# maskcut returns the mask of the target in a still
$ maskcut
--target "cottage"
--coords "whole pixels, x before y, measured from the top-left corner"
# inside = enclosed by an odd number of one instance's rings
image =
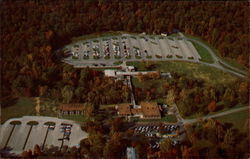
[[[79,104],[75,103],[77,104],[61,104],[61,106],[59,108],[59,114],[64,115],[79,115],[79,114],[83,115],[84,111],[84,106],[83,104]]]

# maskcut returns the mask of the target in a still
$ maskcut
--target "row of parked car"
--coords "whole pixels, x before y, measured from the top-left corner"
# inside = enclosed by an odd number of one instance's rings
[[[63,139],[69,140],[70,138],[70,137],[72,126],[71,124],[61,124],[60,127],[60,132],[64,133],[63,138],[59,138],[58,140],[65,140]]]
[[[138,134],[144,134],[145,136],[152,137],[156,136],[156,134],[160,132],[164,134],[170,134],[174,132],[181,127],[178,125],[163,125],[159,126],[153,125],[154,126],[150,125],[145,125],[147,126],[138,126],[134,128],[134,132]]]
[[[111,53],[110,54],[110,49],[112,49],[115,57],[121,57],[121,49],[120,47],[123,47],[124,53],[124,57],[129,58],[127,57],[131,57],[130,52],[129,53],[130,48],[128,46],[128,42],[125,40],[123,40],[121,46],[119,44],[119,42],[113,42],[112,44],[112,48],[109,47],[109,41],[106,41],[104,44],[104,58],[106,57],[110,57]],[[93,48],[91,48],[89,42],[87,44],[83,44],[86,46],[86,50],[83,51],[83,56],[84,58],[88,58],[90,54],[91,50],[93,50],[93,57],[95,58],[99,58],[101,57],[100,52],[100,48],[99,44],[93,44]],[[73,57],[74,58],[78,59],[79,57],[80,51],[81,53],[80,46],[78,45],[76,45],[72,47],[71,51],[70,50],[66,50],[65,53],[67,52],[67,55],[70,51],[71,53],[70,53]],[[135,56],[140,57],[141,55],[141,53],[139,49],[140,48],[134,47],[132,51],[134,52]],[[147,52],[145,49],[145,53],[147,56]]]

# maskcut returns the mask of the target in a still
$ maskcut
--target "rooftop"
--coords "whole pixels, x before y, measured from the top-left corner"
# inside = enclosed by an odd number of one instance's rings
[[[142,110],[143,116],[146,117],[159,117],[161,116],[158,104],[155,102],[142,102],[140,103]]]
[[[84,105],[79,103],[74,103],[72,104],[61,104],[59,108],[59,110],[66,111],[78,111],[76,110],[80,111],[84,110]]]

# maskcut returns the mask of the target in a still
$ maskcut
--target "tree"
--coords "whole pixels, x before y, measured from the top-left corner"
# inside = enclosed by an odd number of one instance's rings
[[[87,120],[93,120],[95,109],[93,105],[94,104],[86,103],[84,105],[85,109],[84,107],[84,114]]]
[[[227,107],[228,106],[229,107],[234,106],[235,102],[236,102],[235,97],[236,95],[233,89],[229,88],[227,88],[223,96],[223,100]]]
[[[107,143],[104,148],[104,156],[107,158],[111,159],[115,159],[122,158],[123,152],[125,152],[125,150],[127,146],[127,144],[123,141],[121,133],[117,132],[115,132],[111,137],[111,139]]]
[[[40,156],[42,153],[39,145],[36,144],[34,147],[33,154],[36,156]]]
[[[29,158],[32,156],[32,151],[30,154],[30,151],[23,151],[22,154],[22,156],[24,159]]]
[[[166,102],[168,104],[173,104],[175,101],[175,93],[173,89],[172,89],[168,91]]]
[[[72,86],[68,85],[66,85],[62,90],[62,95],[64,104],[65,103],[70,103],[71,99],[72,101],[73,94],[73,90]]]
[[[169,152],[173,147],[172,145],[172,141],[171,140],[167,138],[168,139],[164,139],[160,144],[160,151],[163,153]]]
[[[215,102],[214,100],[210,102],[208,106],[209,113],[210,112],[214,112],[216,109],[216,100]]]
[[[103,155],[103,148],[105,145],[105,140],[104,136],[101,132],[97,131],[91,131],[93,132],[89,132],[89,136],[88,139],[90,146],[90,156],[94,158],[101,158]]]
[[[111,123],[111,129],[110,133],[113,134],[116,132],[117,132],[121,131],[122,127],[123,129],[124,123],[122,118],[116,118],[112,120]]]
[[[228,129],[225,134],[224,139],[222,144],[224,148],[229,148],[233,146],[235,142],[235,138],[231,129]]]
[[[238,93],[239,91],[238,95],[239,93],[238,99],[240,103],[247,103],[249,98],[249,86],[247,82],[241,82],[239,86]]]

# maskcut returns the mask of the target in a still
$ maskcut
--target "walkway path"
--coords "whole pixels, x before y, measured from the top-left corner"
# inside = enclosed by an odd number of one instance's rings
[[[130,92],[131,100],[132,105],[133,103],[134,109],[136,106],[135,97],[134,96],[133,89],[132,85],[131,76],[127,76],[127,81]]]

